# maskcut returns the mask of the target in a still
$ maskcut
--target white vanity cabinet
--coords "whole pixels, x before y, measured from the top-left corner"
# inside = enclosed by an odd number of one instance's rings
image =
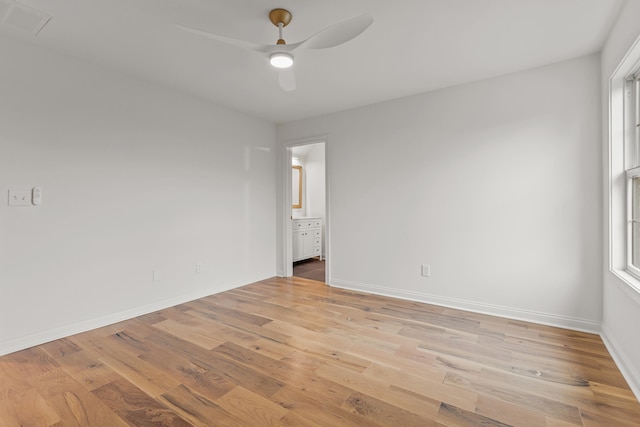
[[[293,230],[293,262],[314,257],[322,258],[322,225],[323,223],[321,218],[297,218],[292,220]]]

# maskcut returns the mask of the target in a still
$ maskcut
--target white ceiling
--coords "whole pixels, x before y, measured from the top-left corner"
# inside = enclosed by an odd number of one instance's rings
[[[113,69],[195,94],[227,107],[279,123],[351,108],[552,63],[600,51],[624,0],[394,0],[115,0],[19,0],[19,4],[28,5],[53,17],[37,37],[0,22],[0,34],[25,40]],[[268,12],[275,7],[289,8],[294,18],[283,34],[289,43],[300,41],[331,25],[365,13],[371,13],[375,21],[367,31],[348,43],[331,49],[296,51],[295,69],[298,89],[292,93],[279,89],[277,73],[263,56],[181,30],[173,24],[178,23],[226,36],[264,44],[275,43],[278,31],[268,20]]]

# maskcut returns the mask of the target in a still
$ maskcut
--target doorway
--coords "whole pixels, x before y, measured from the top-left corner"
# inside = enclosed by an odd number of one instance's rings
[[[290,208],[291,226],[291,262],[293,276],[325,282],[327,277],[326,270],[327,242],[326,235],[327,214],[326,203],[327,198],[326,189],[326,147],[324,141],[290,146],[291,160],[291,204]]]

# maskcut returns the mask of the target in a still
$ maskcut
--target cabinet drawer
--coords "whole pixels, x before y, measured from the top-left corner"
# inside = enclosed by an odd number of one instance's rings
[[[294,229],[317,228],[321,228],[322,226],[322,220],[320,219],[303,219],[297,218],[299,219],[293,219],[292,222],[292,226]]]
[[[312,228],[313,226],[313,222],[303,221],[296,221],[294,224],[294,229],[303,229]]]

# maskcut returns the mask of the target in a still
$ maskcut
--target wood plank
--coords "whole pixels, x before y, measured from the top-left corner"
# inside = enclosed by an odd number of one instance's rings
[[[502,400],[483,395],[480,395],[478,399],[474,413],[514,427],[532,427],[545,426],[547,423],[547,418],[538,411],[528,410],[521,407]]]
[[[517,389],[508,384],[486,383],[482,381],[466,378],[460,375],[449,373],[445,379],[444,384],[448,384],[453,385],[462,389],[505,401],[521,407],[528,411],[536,411],[552,418],[556,418],[577,425],[581,424],[580,412],[578,408],[574,406],[568,405],[551,398],[543,397],[530,393],[526,390]]]
[[[440,407],[441,401],[429,398],[423,395],[404,389],[395,386],[391,386],[384,393],[383,401],[401,408],[408,410],[425,418],[431,420],[435,419]]]
[[[51,371],[32,379],[36,388],[47,401],[50,406],[54,407],[64,425],[76,426],[126,426],[127,424],[81,384],[68,375],[61,369],[56,371]]]
[[[156,368],[142,359],[123,354],[121,354],[119,358],[105,357],[101,360],[112,370],[124,379],[137,387],[150,396],[157,397],[169,389],[176,387],[180,384],[179,380],[169,375],[162,370]]]
[[[481,426],[504,427],[511,427],[509,425],[475,413],[470,411],[466,411],[457,407],[443,403],[441,406],[435,421],[437,426],[460,427],[474,427]]]
[[[84,386],[87,390],[93,390],[113,381],[121,377],[105,364],[99,360],[99,353],[94,352],[89,349],[84,349],[81,351],[64,355],[64,357],[57,358],[56,361],[65,371],[69,376]]]
[[[347,408],[353,413],[363,418],[363,423],[369,423],[383,426],[426,427],[434,425],[433,421],[419,415],[363,393],[357,392],[348,397],[342,407]]]
[[[284,385],[280,381],[260,372],[259,367],[253,368],[248,368],[237,362],[226,358],[214,352],[205,350],[195,345],[188,342],[169,335],[164,334],[148,338],[151,343],[158,344],[161,348],[170,349],[174,349],[178,354],[188,358],[190,362],[196,366],[217,377],[255,391],[262,396],[267,397],[274,393]],[[145,354],[140,357],[146,357]]]
[[[77,345],[67,338],[63,338],[58,340],[57,340],[41,345],[40,348],[51,357],[54,359],[75,353],[82,350],[82,347]]]
[[[626,418],[628,417],[621,418],[607,414],[599,414],[586,411],[582,411],[581,414],[584,427],[600,427],[604,426],[627,427],[638,427],[638,418]]]
[[[214,400],[223,395],[235,387],[235,383],[227,377],[212,369],[205,364],[199,362],[197,358],[191,357],[187,354],[175,352],[169,348],[163,347],[155,347],[153,351],[140,356],[144,360],[157,368],[162,370],[168,375],[173,376],[176,380],[210,399]]]
[[[41,426],[50,426],[57,423],[61,420],[60,416],[56,408],[52,407],[35,388],[31,388],[12,395],[9,399],[0,400],[0,421],[2,426],[15,426],[19,427],[26,426],[32,426],[36,427]]]
[[[215,402],[228,412],[234,414],[241,420],[244,425],[269,426],[275,426],[281,424],[281,419],[287,415],[289,411],[281,406],[269,400],[240,386],[238,386],[222,397]]]
[[[199,346],[205,349],[211,349],[226,342],[219,336],[216,337],[215,331],[208,330],[203,326],[195,326],[192,324],[187,324],[171,319],[168,319],[154,324],[155,327]]]
[[[262,339],[260,338],[267,339],[277,342],[284,342],[289,336],[285,334],[282,334],[262,326],[253,322],[246,322],[242,320],[237,320],[223,316],[218,316],[202,310],[190,310],[188,314],[205,319],[212,320],[222,326],[226,326],[229,330],[234,330],[238,332],[237,337],[250,336],[253,340]]]
[[[300,385],[297,387],[287,385],[273,395],[271,399],[281,406],[288,409],[291,413],[296,414],[315,421],[322,426],[362,427],[362,418],[340,407],[352,391],[343,387],[339,387],[341,390],[336,393],[330,387],[328,388],[316,391],[311,387]],[[328,396],[333,393],[336,398]]]
[[[285,427],[322,427],[322,425],[315,422],[294,412],[289,412],[279,420],[279,425]]]
[[[178,386],[162,395],[163,401],[177,413],[190,422],[195,426],[205,427],[209,427],[213,424],[222,427],[233,427],[241,425],[242,421],[232,415],[214,402],[183,385]]]
[[[253,342],[234,342],[234,344],[244,347],[256,353],[264,355],[275,360],[279,360],[288,356],[297,351],[288,346],[265,339],[260,339]]]
[[[345,387],[357,391],[370,393],[373,396],[383,396],[385,392],[390,385],[388,379],[384,378],[378,379],[365,376],[351,370],[336,366],[323,365],[314,372],[320,377],[332,381]]]
[[[192,426],[192,424],[183,419],[158,401],[152,398],[130,383],[124,380],[116,380],[97,389],[92,392],[96,396],[122,418],[133,426],[145,427],[148,426],[166,426],[183,427]]]

